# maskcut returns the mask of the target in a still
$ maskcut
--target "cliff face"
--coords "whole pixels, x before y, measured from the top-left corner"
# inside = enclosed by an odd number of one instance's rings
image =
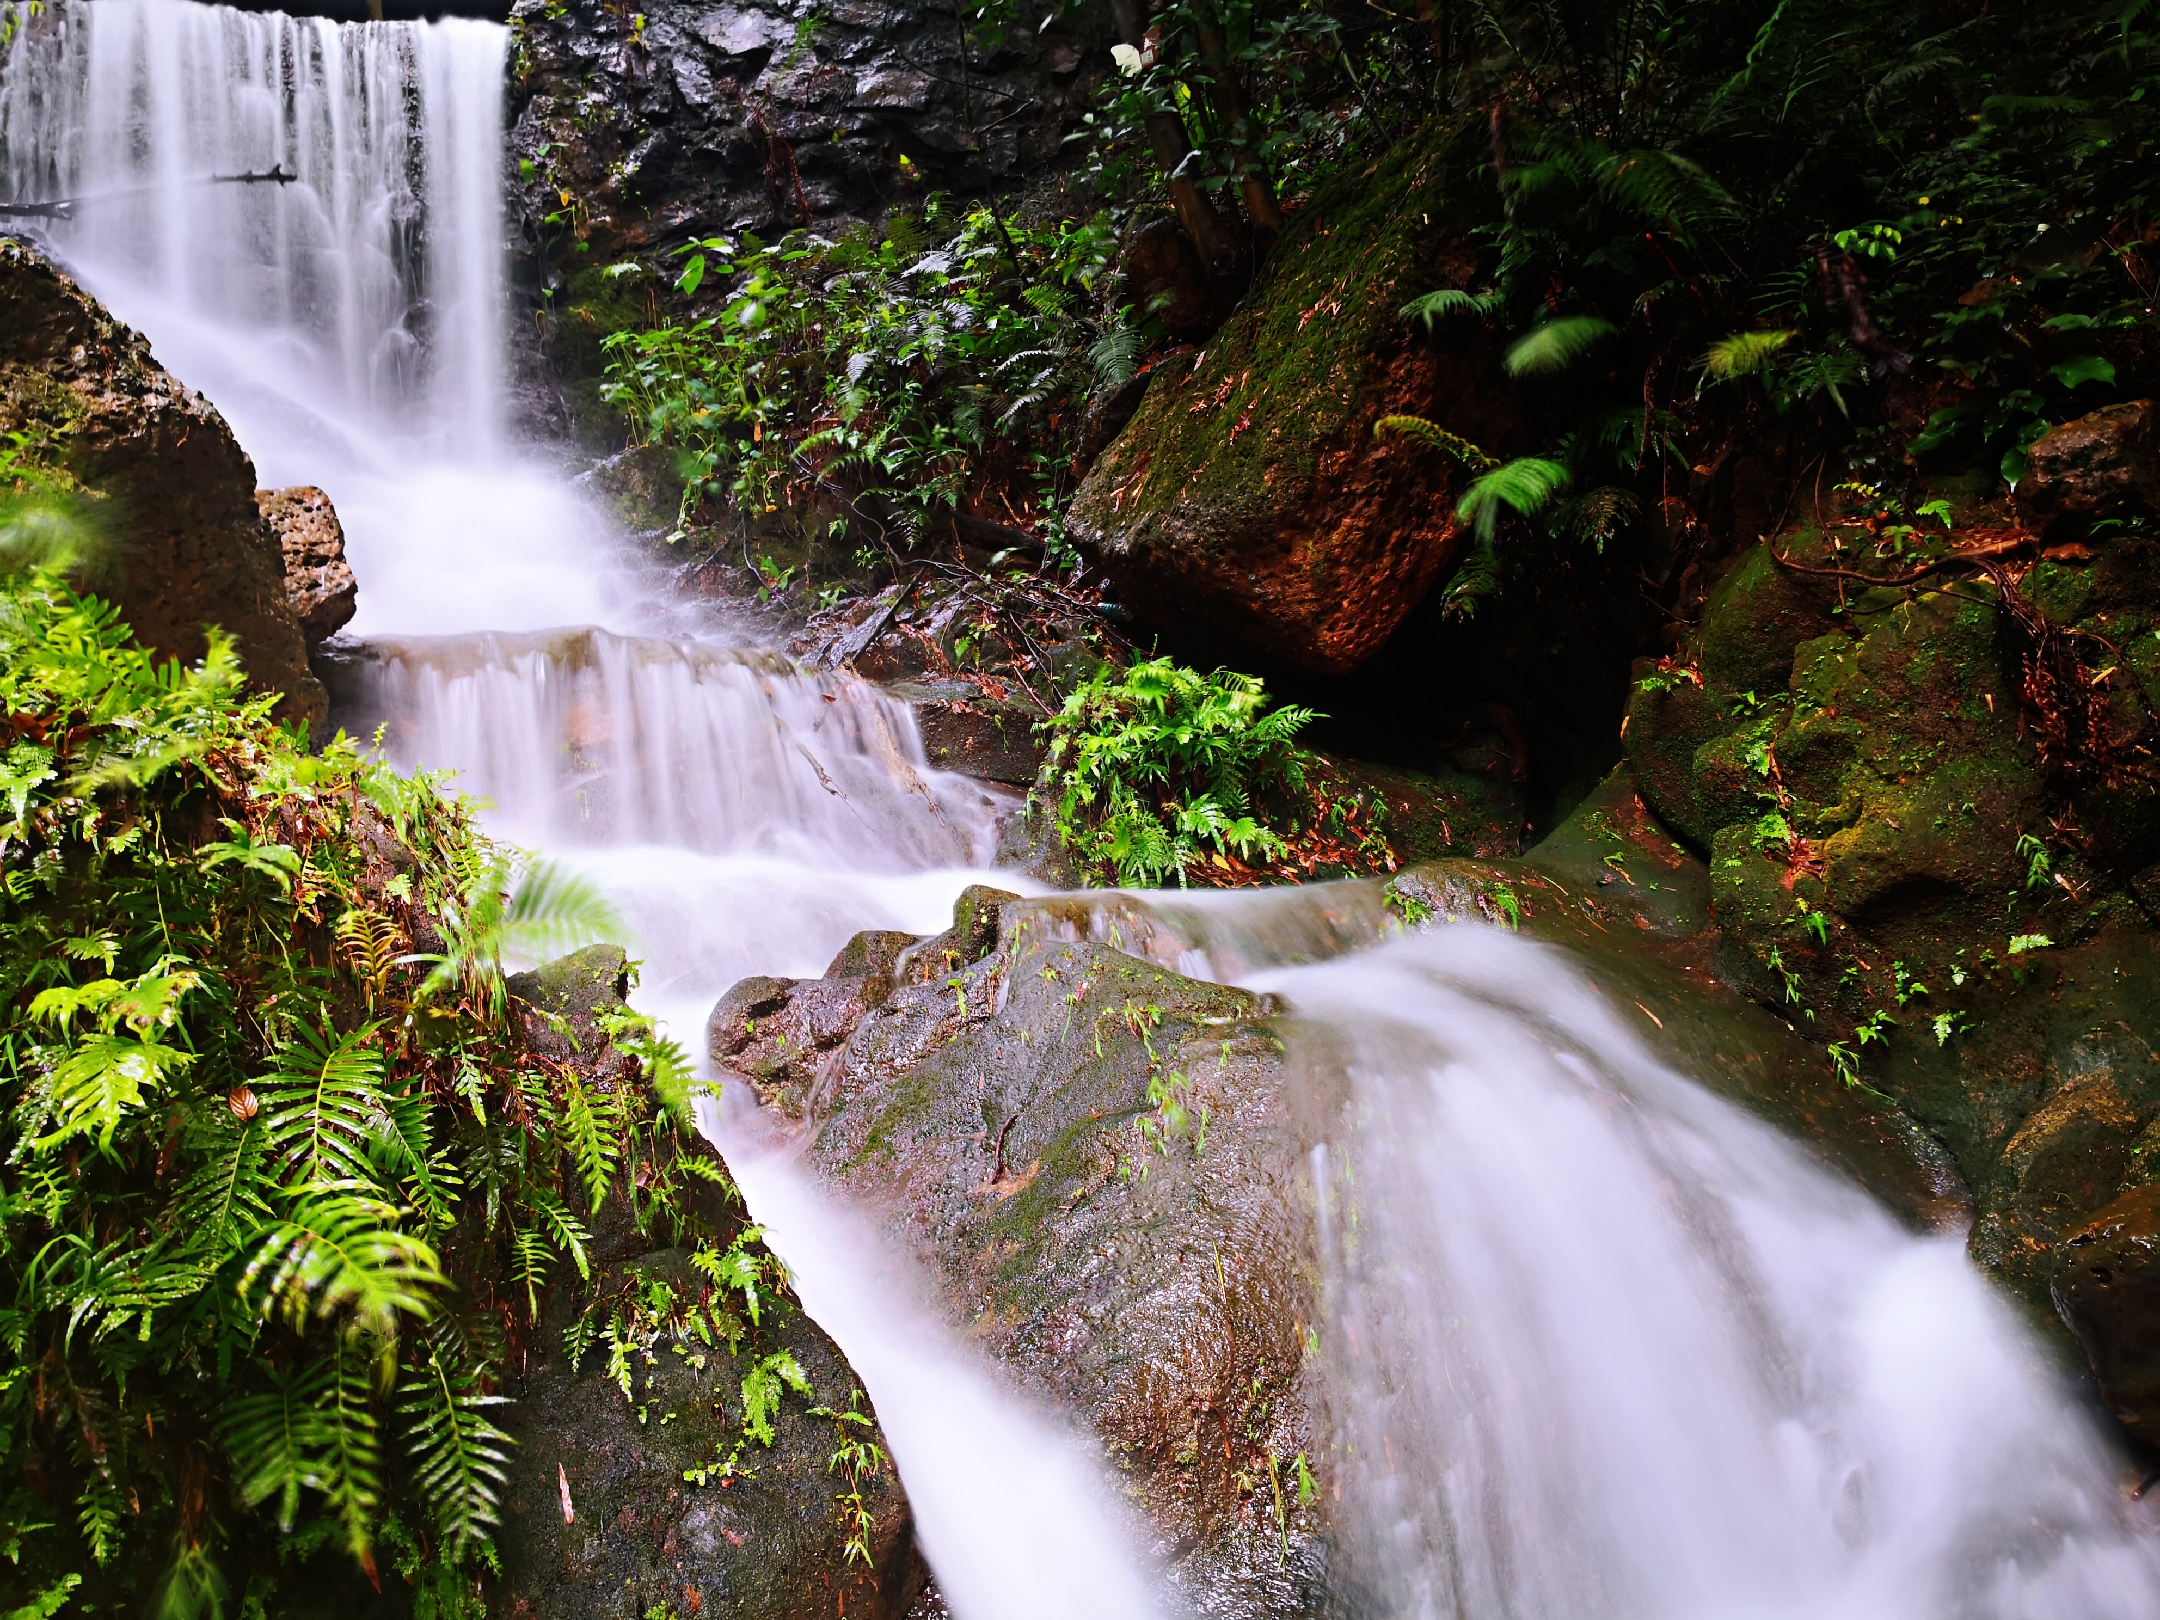
[[[515,227],[539,288],[544,345],[578,415],[592,414],[601,335],[647,316],[650,284],[604,274],[617,259],[716,233],[774,236],[805,226],[829,233],[931,194],[1021,189],[1057,163],[1065,140],[1111,67],[1107,7],[1074,18],[1022,15],[994,41],[950,12],[855,0],[827,6],[787,0],[750,4],[657,0],[636,14],[592,0],[521,0],[514,10],[511,108]]]
[[[328,710],[324,690],[309,669],[302,629],[286,591],[280,545],[256,505],[254,467],[215,408],[157,364],[144,337],[112,319],[101,305],[27,243],[0,238],[0,434],[19,435],[27,455],[85,493],[108,546],[88,584],[116,601],[141,642],[160,653],[192,663],[206,651],[205,628],[215,623],[231,634],[253,685],[284,694],[280,718],[321,724]]]

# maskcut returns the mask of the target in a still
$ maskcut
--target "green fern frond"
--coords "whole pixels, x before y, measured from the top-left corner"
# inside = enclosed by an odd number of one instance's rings
[[[1551,319],[1534,328],[1510,347],[1504,361],[1504,368],[1510,376],[1550,375],[1566,369],[1596,344],[1615,330],[1610,322],[1595,316],[1570,316]]]
[[[583,1077],[571,1070],[565,1072],[565,1092],[562,1111],[562,1124],[568,1147],[591,1202],[591,1210],[597,1214],[605,1200],[622,1147],[619,1107],[614,1096],[588,1089]]]
[[[1443,288],[1420,296],[1405,304],[1398,312],[1401,319],[1423,321],[1429,331],[1441,319],[1458,315],[1471,315],[1482,317],[1492,314],[1500,307],[1501,300],[1497,291],[1474,295],[1460,289]]]
[[[441,1332],[424,1336],[422,1361],[399,1383],[399,1412],[420,1493],[452,1559],[458,1559],[499,1522],[499,1494],[507,1481],[510,1437],[480,1414],[488,1407],[508,1404],[504,1397],[478,1393],[470,1374],[452,1366]]]
[[[1466,521],[1475,521],[1479,538],[1489,546],[1503,508],[1529,519],[1539,515],[1570,482],[1569,470],[1560,463],[1540,458],[1518,458],[1483,475],[1465,492],[1457,507],[1457,516]]]
[[[1448,452],[1473,473],[1484,472],[1498,465],[1496,460],[1472,442],[1445,429],[1425,418],[1413,415],[1392,415],[1380,418],[1374,425],[1374,437],[1406,437]]]
[[[318,1030],[302,1025],[276,1054],[277,1068],[256,1085],[268,1144],[276,1157],[281,1180],[288,1185],[354,1182],[380,1184],[369,1156],[371,1144],[391,1126],[383,1099],[384,1059],[368,1045],[379,1027],[371,1022],[342,1037],[329,1028]]]
[[[398,1317],[426,1318],[443,1279],[432,1248],[420,1240],[395,1229],[391,1205],[337,1186],[306,1186],[292,1192],[286,1213],[256,1237],[240,1282],[241,1294],[264,1317],[279,1309],[296,1329],[311,1315],[327,1317],[345,1313],[386,1341],[394,1337]]]
[[[1730,380],[1762,370],[1771,365],[1784,347],[1800,335],[1797,329],[1757,330],[1737,332],[1710,345],[1701,363],[1705,377],[1719,381]]]

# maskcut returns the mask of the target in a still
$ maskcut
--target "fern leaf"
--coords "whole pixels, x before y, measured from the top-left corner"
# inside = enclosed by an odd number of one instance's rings
[[[271,1387],[262,1392],[227,1399],[220,1422],[220,1440],[233,1464],[233,1491],[244,1506],[254,1508],[276,1497],[279,1531],[289,1535],[295,1524],[303,1490],[323,1490],[330,1464],[325,1458],[334,1451],[326,1417],[335,1363],[318,1359],[283,1371],[267,1363],[257,1363],[257,1370]]]
[[[1754,330],[1738,332],[1711,344],[1702,361],[1702,368],[1706,377],[1721,381],[1729,380],[1762,370],[1771,365],[1781,350],[1801,334],[1795,329],[1779,330]]]
[[[277,1054],[278,1068],[256,1085],[268,1141],[288,1185],[377,1180],[369,1156],[370,1143],[390,1126],[381,1090],[385,1066],[381,1054],[366,1045],[379,1026],[372,1022],[343,1037],[302,1026]]]
[[[345,1312],[386,1340],[394,1336],[398,1316],[425,1318],[432,1309],[432,1292],[444,1282],[435,1255],[427,1244],[392,1227],[393,1208],[345,1188],[306,1186],[293,1191],[287,1213],[257,1236],[240,1282],[241,1293],[262,1316],[280,1308],[297,1329],[311,1314],[327,1317]]]
[[[454,1562],[499,1522],[499,1494],[507,1479],[510,1437],[481,1414],[487,1407],[507,1404],[503,1397],[476,1393],[470,1375],[451,1366],[441,1333],[426,1337],[424,1360],[399,1384],[399,1414],[404,1423],[417,1485],[442,1536],[445,1554]]]
[[[1429,331],[1439,319],[1459,315],[1487,316],[1499,308],[1501,300],[1497,293],[1472,294],[1462,290],[1449,288],[1433,291],[1412,300],[1400,308],[1399,315],[1404,320],[1422,320]]]
[[[84,1035],[51,1071],[48,1101],[55,1118],[55,1129],[30,1144],[39,1151],[47,1151],[79,1136],[96,1135],[99,1152],[109,1152],[114,1134],[123,1118],[141,1106],[146,1094],[192,1064],[193,1055],[157,1041],[110,1032]]]
[[[1480,538],[1489,545],[1503,507],[1527,518],[1536,517],[1571,480],[1567,468],[1560,463],[1539,458],[1518,458],[1483,475],[1470,487],[1457,505],[1457,516],[1466,521],[1475,520]]]
[[[1406,437],[1448,452],[1473,473],[1485,472],[1498,465],[1497,461],[1472,442],[1441,427],[1425,418],[1413,415],[1391,415],[1379,419],[1374,426],[1375,437]]]
[[[1610,322],[1595,316],[1558,317],[1540,324],[1510,347],[1503,364],[1510,376],[1548,375],[1564,370],[1615,329]]]

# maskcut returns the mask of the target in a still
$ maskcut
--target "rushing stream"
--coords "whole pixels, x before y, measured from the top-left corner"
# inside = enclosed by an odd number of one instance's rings
[[[1363,1613],[1524,1620],[2105,1620],[2160,1614],[2160,1548],[2126,1505],[2108,1442],[2037,1343],[1945,1237],[1915,1235],[1768,1127],[1665,1067],[1559,953],[1469,926],[1379,947],[1363,901],[1279,894],[1162,903],[1188,971],[1276,990],[1299,1015],[1292,1039],[1350,1082],[1340,1139],[1310,1145],[1327,1271],[1343,1548]],[[857,928],[934,931],[987,857],[1001,803],[976,783],[930,770],[907,708],[849,676],[813,675],[697,622],[616,549],[601,518],[508,432],[502,190],[504,30],[472,21],[344,26],[160,0],[63,0],[0,61],[0,197],[102,196],[50,230],[53,249],[229,417],[267,484],[319,483],[343,515],[360,584],[368,711],[404,762],[454,768],[495,803],[499,831],[589,870],[618,897],[648,964],[640,1000],[694,1044],[711,1001],[743,974],[813,975]],[[723,1137],[753,1207],[875,1400],[944,1598],[964,1620],[1146,1615],[1154,1599],[1141,1537],[1086,1448],[1004,1389],[938,1317],[927,1281],[769,1148],[739,1095]],[[279,166],[292,184],[203,184]]]

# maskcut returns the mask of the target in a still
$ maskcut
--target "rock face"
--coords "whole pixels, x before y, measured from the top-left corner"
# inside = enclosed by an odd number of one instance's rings
[[[257,505],[277,540],[282,553],[287,594],[311,650],[348,623],[357,609],[357,582],[345,557],[343,528],[326,493],[311,485],[255,492]]]
[[[830,232],[937,191],[964,195],[1036,181],[1059,162],[1063,140],[1111,68],[1108,7],[1060,8],[999,31],[981,29],[975,16],[866,0],[814,7],[781,0],[658,0],[635,13],[595,0],[518,0],[511,17],[515,46],[510,117],[523,234],[547,296],[548,351],[577,413],[607,417],[594,392],[601,335],[647,318],[646,290],[602,274],[614,260],[718,233],[754,232],[768,240],[799,226]]]
[[[1782,566],[1767,545],[1749,548],[1712,592],[1700,627],[1674,659],[1640,666],[1625,741],[1643,800],[1707,858],[1722,975],[1844,1053],[1855,1082],[1884,1092],[1946,1146],[1976,1198],[1972,1255],[2043,1312],[2073,1238],[2138,1181],[2160,1117],[2160,1060],[2146,1036],[2160,983],[2152,905],[2160,899],[2160,809],[2131,744],[2150,736],[2143,694],[2160,688],[2160,547],[2137,530],[2108,529],[2074,544],[2029,543],[2000,581],[1957,570],[1889,587]],[[2123,510],[2155,468],[2138,444],[2147,407],[2126,405],[2059,428],[2033,465],[2051,512],[2081,517]],[[1845,529],[1842,562],[1812,525],[1778,535],[1776,549],[1803,567],[1898,575],[1911,562],[1877,563],[1858,523]],[[2021,533],[2008,510],[1953,505],[1957,531],[1936,544],[1970,546]]]
[[[1453,127],[1428,130],[1319,195],[1293,218],[1250,295],[1187,369],[1161,368],[1126,430],[1096,461],[1075,497],[1068,527],[1141,621],[1221,645],[1226,654],[1328,675],[1351,671],[1377,650],[1470,540],[1453,515],[1464,477],[1451,456],[1398,438],[1376,439],[1373,424],[1386,414],[1423,414],[1498,455],[1513,441],[1516,417],[1484,338],[1469,326],[1431,338],[1397,314],[1414,295],[1470,280],[1476,261],[1450,223],[1447,194],[1458,168],[1443,158]]]
[[[754,1079],[769,1102],[815,1125],[812,1161],[853,1194],[889,1206],[942,1274],[960,1320],[1029,1387],[1090,1425],[1174,1552],[1173,1579],[1212,1612],[1267,1616],[1313,1613],[1327,1573],[1322,1513],[1278,1494],[1270,1478],[1303,1452],[1324,1475],[1299,1324],[1313,1321],[1316,1280],[1285,1066],[1262,1005],[1246,992],[1182,978],[1145,954],[1146,908],[1119,915],[1079,900],[1030,901],[974,888],[957,904],[953,929],[900,950],[896,936],[859,937],[823,981],[748,980],[716,1007],[711,1030],[716,1061]]]
[[[204,653],[206,624],[229,632],[253,685],[283,694],[280,717],[320,724],[328,709],[323,689],[309,670],[300,623],[285,593],[281,553],[255,503],[253,467],[216,409],[157,365],[144,338],[119,323],[33,247],[0,237],[0,430],[27,435],[33,457],[88,493],[114,553],[89,584],[116,599],[138,639],[158,652],[191,663]]]
[[[653,1246],[618,1200],[590,1213],[591,1285],[564,1270],[542,1294],[541,1320],[517,1363],[522,1373],[503,1421],[515,1438],[499,1546],[503,1576],[491,1584],[489,1612],[499,1617],[600,1616],[635,1620],[658,1611],[789,1620],[835,1610],[879,1620],[900,1620],[928,1578],[913,1546],[910,1510],[889,1462],[855,1479],[833,1463],[845,1440],[879,1441],[876,1429],[831,1414],[874,1415],[837,1348],[769,1278],[754,1315],[739,1294],[718,1288],[685,1247]],[[603,1082],[614,1057],[600,1019],[621,1004],[628,964],[619,947],[594,946],[511,980],[535,1055]],[[705,1224],[723,1232],[741,1219],[713,1188]],[[751,1402],[756,1399],[769,1430],[760,1433]]]
[[[2088,1351],[2104,1401],[2131,1432],[2150,1444],[2160,1444],[2160,1182],[2139,1188],[2114,1203],[2065,1243],[2052,1294],[2063,1319]]]

